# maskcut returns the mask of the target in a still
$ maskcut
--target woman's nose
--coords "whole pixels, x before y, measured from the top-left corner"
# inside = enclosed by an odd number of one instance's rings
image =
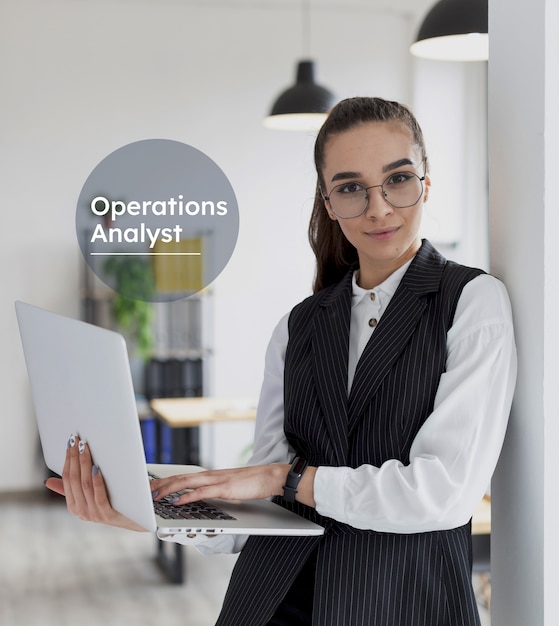
[[[393,208],[386,200],[384,191],[381,185],[379,185],[367,188],[368,200],[367,206],[365,214],[368,218],[377,219],[385,216],[393,212]]]

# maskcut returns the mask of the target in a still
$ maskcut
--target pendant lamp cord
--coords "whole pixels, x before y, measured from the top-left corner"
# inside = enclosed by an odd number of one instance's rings
[[[302,50],[304,54],[306,59],[310,59],[310,0],[302,0],[301,4],[302,12]]]

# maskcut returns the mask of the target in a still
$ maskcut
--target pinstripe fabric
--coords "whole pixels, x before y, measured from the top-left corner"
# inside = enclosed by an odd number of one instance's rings
[[[463,285],[482,272],[447,262],[426,240],[408,269],[358,362],[349,399],[347,395],[348,338],[351,308],[351,274],[335,286],[326,289],[296,306],[290,317],[285,369],[285,432],[292,446],[313,465],[357,466],[367,463],[378,466],[394,457],[407,464],[413,439],[433,407],[436,389],[445,364],[446,338]],[[320,515],[299,503],[289,505],[280,500],[283,505],[325,526],[326,532],[323,538],[250,538],[237,561],[218,626],[263,626],[268,622],[312,550],[318,545],[313,616],[313,626],[480,626],[471,580],[471,544],[470,525],[451,530],[407,535],[358,530]]]

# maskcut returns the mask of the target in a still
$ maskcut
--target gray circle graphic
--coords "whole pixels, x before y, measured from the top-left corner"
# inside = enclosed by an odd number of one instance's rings
[[[225,268],[235,248],[239,227],[238,204],[230,182],[216,163],[201,151],[182,142],[160,139],[148,139],[129,144],[111,153],[98,164],[87,179],[79,196],[76,213],[76,231],[80,247],[86,262],[101,281],[122,295],[132,299],[154,302],[172,301],[184,298],[205,289]]]

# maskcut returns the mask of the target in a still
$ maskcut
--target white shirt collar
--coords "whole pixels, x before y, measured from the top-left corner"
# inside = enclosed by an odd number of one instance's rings
[[[352,282],[352,306],[354,306],[366,296],[369,297],[371,292],[382,292],[391,298],[394,294],[413,259],[412,259],[396,270],[384,281],[373,289],[364,289],[357,284],[358,269],[353,273]]]

